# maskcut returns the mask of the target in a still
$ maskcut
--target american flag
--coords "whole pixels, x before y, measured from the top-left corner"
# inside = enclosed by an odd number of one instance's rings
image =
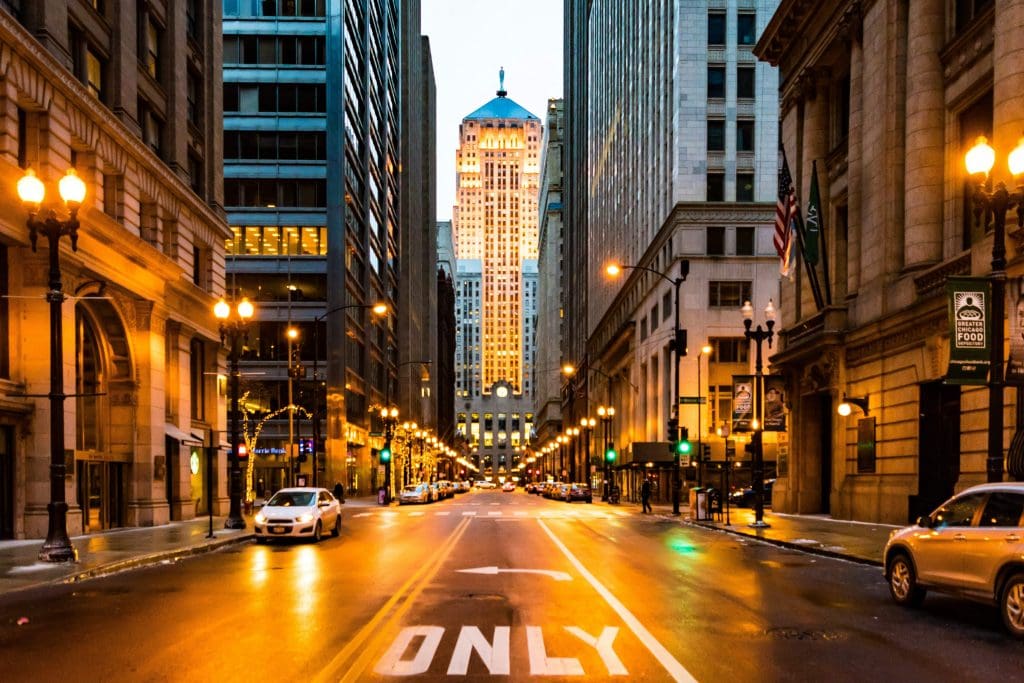
[[[780,259],[780,273],[787,278],[790,274],[793,262],[793,230],[792,223],[798,211],[798,205],[786,157],[783,150],[782,155],[782,163],[779,174],[778,195],[775,227],[774,244]]]

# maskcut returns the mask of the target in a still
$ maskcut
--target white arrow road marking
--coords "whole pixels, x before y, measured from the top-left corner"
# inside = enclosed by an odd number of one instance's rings
[[[444,628],[439,626],[417,626],[404,628],[390,648],[381,659],[375,668],[375,672],[382,675],[409,676],[426,673],[433,659],[444,632]],[[402,658],[406,651],[417,636],[423,636],[411,659]]]
[[[455,570],[462,573],[470,573],[486,575],[496,575],[500,573],[515,573],[538,574],[546,575],[557,581],[571,581],[572,577],[568,573],[554,570],[525,569],[509,568],[499,568],[495,566]]]
[[[696,683],[696,680],[621,602],[589,572],[542,520],[537,520],[541,527],[577,570],[620,617],[643,644],[676,681],[690,683]]]

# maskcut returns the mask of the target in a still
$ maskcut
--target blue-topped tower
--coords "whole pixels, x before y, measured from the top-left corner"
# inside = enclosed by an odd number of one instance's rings
[[[460,317],[456,338],[456,423],[479,455],[482,470],[495,477],[513,476],[518,463],[517,448],[527,442],[532,424],[533,324],[536,307],[540,158],[543,130],[541,119],[508,97],[504,69],[500,69],[497,96],[465,117],[460,124],[460,144],[456,154],[457,187],[452,226],[458,273],[467,278],[464,287],[456,281],[457,307],[472,314]],[[499,400],[501,407],[482,405]]]

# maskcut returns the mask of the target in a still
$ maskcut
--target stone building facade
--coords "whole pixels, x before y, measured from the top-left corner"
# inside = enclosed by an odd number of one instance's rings
[[[61,240],[63,362],[67,527],[71,535],[114,527],[154,525],[227,509],[224,401],[218,376],[223,357],[212,307],[224,287],[224,240],[230,235],[224,220],[220,179],[221,57],[219,0],[191,0],[187,2],[0,2],[0,250],[0,538],[38,538],[46,535],[50,482],[50,376],[46,238],[33,251],[15,184],[28,168],[33,169],[48,188],[44,207],[63,213],[56,182],[71,167],[87,184],[75,251],[67,238]]]
[[[782,138],[801,203],[807,204],[813,163],[817,162],[829,272],[816,271],[830,294],[820,306],[815,302],[804,266],[792,282],[784,281],[780,309],[781,343],[771,362],[786,378],[792,418],[789,459],[772,491],[775,510],[804,513],[824,512],[844,518],[901,523],[925,512],[956,491],[986,479],[989,393],[986,387],[946,383],[950,349],[946,283],[951,276],[990,276],[994,233],[974,221],[964,155],[979,134],[988,137],[998,154],[993,180],[1010,180],[1004,160],[1019,138],[1024,120],[1024,4],[1013,2],[954,2],[950,0],[854,0],[819,3],[783,0],[756,48],[759,58],[779,66]],[[1015,303],[1024,266],[1019,235],[1011,220],[1007,274]],[[1007,448],[1021,423],[1019,390],[1005,392],[1004,431],[997,436]],[[867,410],[840,417],[835,406],[845,396],[867,398]],[[998,320],[994,339],[1005,344],[1004,320]]]

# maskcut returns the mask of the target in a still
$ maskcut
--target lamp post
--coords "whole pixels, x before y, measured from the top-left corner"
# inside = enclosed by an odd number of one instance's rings
[[[986,189],[986,182],[995,161],[995,152],[984,137],[980,136],[965,157],[965,164],[976,185],[973,197],[975,221],[979,223],[983,212],[987,216],[990,211],[993,218],[993,241],[990,279],[991,285],[991,323],[988,418],[989,422],[986,470],[988,483],[1003,481],[1003,409],[1004,405],[1003,336],[1003,323],[1005,316],[1006,257],[1005,240],[1005,218],[1008,210],[1016,206],[1019,224],[1024,214],[1024,186],[1020,185],[1011,193],[1003,181],[998,182],[993,190]],[[1008,157],[1008,166],[1013,178],[1019,178],[1024,172],[1024,137]]]
[[[50,390],[48,396],[50,403],[50,501],[47,506],[48,516],[48,528],[47,537],[39,553],[39,560],[50,562],[77,561],[77,554],[67,534],[67,505],[65,496],[64,411],[62,309],[64,298],[59,260],[59,243],[62,236],[69,236],[72,250],[76,252],[79,224],[77,213],[85,197],[86,186],[73,169],[69,169],[57,186],[68,213],[68,219],[58,220],[55,210],[49,210],[43,218],[38,217],[45,194],[45,185],[29,168],[17,184],[17,192],[28,213],[27,223],[32,250],[36,251],[37,240],[40,233],[48,239],[49,270],[46,299],[49,304],[50,322]]]
[[[591,451],[590,444],[590,436],[596,423],[596,419],[592,418],[584,417],[580,419],[580,429],[583,435],[582,452],[581,460],[584,468],[583,476],[581,477],[581,481],[587,482],[589,487],[590,479]]]
[[[385,478],[384,482],[385,494],[385,505],[390,504],[392,495],[391,476],[391,462],[393,457],[392,444],[392,440],[397,422],[399,412],[397,407],[385,407],[381,409],[381,416],[384,428],[384,436],[385,440],[383,449],[381,451],[381,460],[383,460],[385,468]]]
[[[752,424],[753,466],[752,470],[754,495],[755,521],[751,523],[750,527],[765,528],[769,526],[763,519],[764,510],[763,429],[762,415],[763,409],[763,367],[762,344],[765,340],[771,349],[776,312],[771,299],[764,310],[765,320],[765,329],[759,324],[752,331],[753,308],[748,300],[741,309],[746,340],[756,342],[754,406],[754,418]]]
[[[314,394],[313,401],[312,459],[314,478],[318,469],[318,453],[320,441],[320,424],[319,407],[320,387],[318,373],[319,345],[318,341],[319,331],[319,324],[332,314],[342,310],[359,308],[364,309],[370,309],[376,316],[384,316],[389,310],[388,305],[382,302],[372,304],[350,304],[338,306],[328,310],[313,319],[314,340],[313,367]]]
[[[239,361],[242,346],[247,339],[248,323],[254,313],[254,306],[247,298],[243,298],[234,309],[222,298],[214,307],[214,315],[220,322],[220,336],[222,346],[227,342],[230,367],[229,392],[231,409],[230,420],[229,489],[229,513],[225,523],[225,529],[244,529],[247,525],[241,514],[242,478],[239,457],[239,451],[241,424],[239,405],[240,384]]]
[[[601,501],[608,501],[610,490],[610,468],[611,462],[608,455],[612,447],[610,436],[611,430],[611,423],[615,413],[614,407],[599,406],[597,410],[599,417],[603,427],[604,457],[604,483]]]
[[[674,353],[674,385],[671,400],[670,420],[667,431],[670,451],[673,455],[672,492],[673,515],[680,515],[681,479],[680,456],[673,442],[678,438],[679,415],[680,379],[679,363],[681,357],[686,356],[686,332],[680,328],[680,287],[689,274],[689,261],[684,259],[680,261],[679,276],[673,279],[660,272],[643,266],[633,265],[611,264],[606,267],[606,273],[614,278],[624,269],[642,270],[654,274],[672,285],[674,289],[674,334],[669,347]]]
[[[288,428],[289,432],[288,443],[288,452],[289,482],[294,482],[296,474],[294,447],[294,409],[293,386],[294,377],[293,356],[293,343],[298,336],[298,330],[290,324],[286,331],[288,364],[288,377],[287,396],[289,409],[288,416]],[[315,483],[316,470],[314,462],[314,487]]]
[[[701,349],[697,359],[697,395],[698,401],[697,436],[698,440],[697,455],[697,481],[698,487],[702,487],[702,473],[704,461],[702,422],[703,405],[701,403],[702,388],[701,377],[701,361],[703,357],[711,355],[712,347],[706,344]]]

